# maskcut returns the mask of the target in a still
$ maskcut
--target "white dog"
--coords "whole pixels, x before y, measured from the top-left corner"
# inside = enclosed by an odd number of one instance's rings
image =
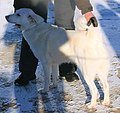
[[[44,71],[44,80],[45,80],[43,92],[45,92],[49,91],[49,85],[51,73],[52,70],[53,83],[55,87],[57,86],[58,66],[60,64],[64,62],[75,62],[82,73],[90,89],[92,97],[91,102],[91,104],[87,107],[91,108],[95,108],[96,104],[97,94],[97,89],[94,83],[94,80],[97,75],[100,79],[103,85],[104,93],[104,99],[103,103],[104,105],[108,105],[110,104],[109,95],[109,86],[107,81],[107,77],[109,69],[110,63],[108,58],[108,54],[104,43],[100,34],[96,34],[98,33],[97,28],[92,27],[92,26],[87,30],[83,29],[79,31],[79,27],[82,28],[80,24],[79,23],[75,23],[77,29],[76,31],[72,30],[70,30],[66,31],[65,29],[45,23],[43,18],[42,17],[35,14],[31,9],[30,9],[25,8],[17,10],[14,14],[6,16],[7,21],[11,23],[13,23],[19,26],[22,31],[24,37],[30,46],[31,49],[36,57],[37,58],[41,61]],[[84,20],[82,16],[79,20]]]

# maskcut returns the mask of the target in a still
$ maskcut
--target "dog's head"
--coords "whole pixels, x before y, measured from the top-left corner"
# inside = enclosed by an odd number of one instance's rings
[[[44,20],[41,16],[40,16],[34,13],[31,9],[27,8],[22,8],[18,10],[13,14],[6,16],[6,20],[10,23],[13,23],[22,30],[27,30],[25,29],[29,28],[34,25],[38,24],[45,21]]]

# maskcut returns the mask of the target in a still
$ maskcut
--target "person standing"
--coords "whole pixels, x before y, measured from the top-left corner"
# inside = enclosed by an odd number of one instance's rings
[[[97,21],[95,17],[92,12],[93,10],[89,0],[54,0],[55,19],[55,24],[68,30],[74,30],[75,28],[73,20],[75,8],[76,5],[82,12],[82,13],[85,17],[88,23],[88,27],[91,23],[95,27],[97,27]],[[15,80],[15,84],[18,85],[23,86],[28,84],[29,82],[30,81],[36,79],[36,75],[35,74],[38,63],[38,60],[34,55],[25,39],[23,37],[21,46],[21,50],[19,64],[19,70],[21,73],[19,77]],[[49,0],[14,0],[14,5],[15,11],[21,8],[30,8],[37,14],[43,17],[46,23],[47,21],[48,4]],[[67,81],[71,81],[78,80],[78,76],[76,74],[77,66],[73,63],[69,62],[71,63],[64,63],[59,66],[59,72],[60,76],[65,76],[65,77]]]

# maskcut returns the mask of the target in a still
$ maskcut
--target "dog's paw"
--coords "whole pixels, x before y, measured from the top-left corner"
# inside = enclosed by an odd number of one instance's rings
[[[48,89],[44,89],[40,91],[42,92],[40,93],[44,94],[48,92],[50,90]]]
[[[49,85],[50,89],[52,88],[56,88],[57,86],[57,84],[52,83]]]
[[[87,111],[86,112],[92,113],[96,111],[97,110],[95,106],[91,105],[87,105],[86,108]]]
[[[93,105],[93,104],[88,103],[87,106],[87,110],[92,111],[96,111],[96,104]]]
[[[40,93],[43,94],[47,94],[47,92],[42,90]]]
[[[88,107],[86,111],[88,113],[92,113],[97,111],[97,109],[95,108],[88,109]]]
[[[88,109],[96,109],[96,107],[90,104],[89,106],[88,104]]]
[[[102,105],[112,108],[112,104],[111,106],[110,101],[104,101],[103,100]]]
[[[57,84],[53,84],[52,88],[53,86],[53,88],[57,88]]]

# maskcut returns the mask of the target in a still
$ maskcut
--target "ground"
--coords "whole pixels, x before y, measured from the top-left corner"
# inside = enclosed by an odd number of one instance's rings
[[[112,49],[110,53],[111,57],[112,57],[111,66],[109,73],[108,80],[110,87],[110,93],[111,107],[106,107],[101,105],[101,103],[100,99],[98,99],[96,111],[88,111],[85,104],[86,103],[90,101],[90,95],[89,90],[82,76],[80,77],[80,81],[70,83],[63,79],[64,80],[59,80],[58,85],[59,83],[58,88],[52,89],[46,94],[41,94],[40,91],[43,87],[43,76],[44,76],[40,62],[39,63],[36,73],[37,77],[36,81],[32,81],[28,86],[22,87],[16,86],[14,85],[14,81],[19,75],[20,74],[18,70],[18,64],[20,52],[21,39],[22,37],[21,32],[12,25],[3,26],[4,29],[0,29],[1,30],[0,39],[0,113],[85,113],[89,112],[93,113],[120,113],[120,60],[119,62],[120,54],[120,37],[119,39],[120,33],[120,2],[117,0],[103,0],[99,1],[91,0],[92,5],[93,3],[94,9],[94,13],[98,19],[100,25],[103,32],[105,36],[108,41],[109,47],[113,48]],[[99,91],[99,93],[101,98],[103,97],[102,86],[99,81],[96,80],[95,83]],[[54,20],[53,10],[51,6],[50,8],[49,17],[48,16],[48,21]],[[3,4],[3,7],[0,7],[0,12],[2,12],[3,16],[6,14],[6,12],[5,8],[7,4]],[[5,22],[4,18],[0,16],[0,19],[3,19],[0,23],[1,25]],[[8,4],[11,7],[12,4],[8,2]],[[6,28],[7,28],[5,32],[6,33],[3,33],[5,29]],[[9,12],[11,11],[7,11],[7,14]]]

